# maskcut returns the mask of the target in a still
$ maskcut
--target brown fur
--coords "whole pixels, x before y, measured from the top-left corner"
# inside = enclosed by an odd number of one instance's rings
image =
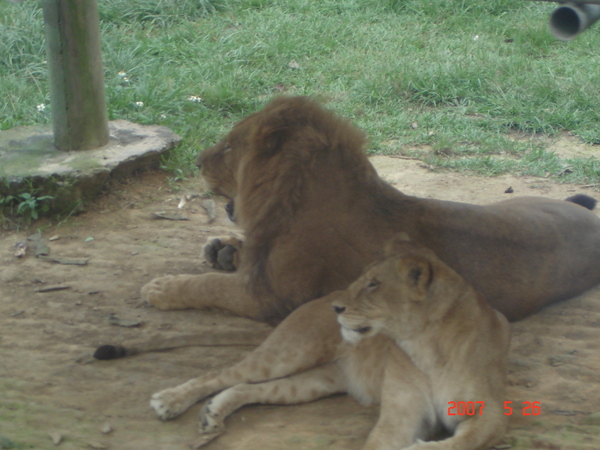
[[[197,161],[211,189],[235,201],[236,220],[247,236],[236,273],[210,273],[197,276],[185,275],[155,279],[142,289],[143,298],[162,309],[215,307],[258,320],[277,323],[298,306],[335,290],[345,288],[362,273],[366,266],[379,257],[384,243],[397,232],[405,231],[416,242],[429,248],[487,297],[491,305],[513,320],[527,316],[547,304],[577,295],[600,282],[600,221],[593,213],[574,203],[537,197],[522,197],[484,206],[417,198],[403,194],[381,180],[364,153],[365,136],[348,121],[340,118],[311,100],[303,97],[283,97],[271,101],[264,109],[239,122],[224,139],[201,154]]]
[[[437,447],[437,443],[421,443],[418,439],[429,439],[443,428],[453,435],[441,443],[448,449],[473,450],[487,448],[503,435],[506,422],[502,407],[504,392],[509,333],[507,320],[494,310],[458,275],[427,250],[406,242],[397,242],[391,256],[373,266],[347,289],[307,304],[292,313],[258,349],[233,367],[192,380],[180,386],[154,394],[151,404],[162,419],[168,419],[178,414],[193,402],[228,387],[206,404],[201,413],[200,436],[194,447],[200,447],[224,432],[224,419],[243,405],[253,403],[292,404],[310,401],[336,393],[348,392],[362,403],[382,403],[380,417],[365,444],[364,449],[406,448],[423,450]],[[477,402],[477,413],[472,416],[449,416],[449,401]],[[332,299],[345,337],[354,344],[338,342],[339,329],[323,322],[323,318],[333,316],[331,305]],[[321,332],[324,327],[333,333],[323,341]]]

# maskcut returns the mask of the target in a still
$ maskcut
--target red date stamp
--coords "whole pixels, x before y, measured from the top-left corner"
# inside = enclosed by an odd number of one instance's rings
[[[456,402],[451,400],[448,404],[448,415],[453,416],[461,416],[466,415],[470,416],[477,415],[483,415],[483,411],[486,403],[482,401],[468,401],[466,402],[462,401]],[[521,414],[524,416],[535,416],[540,415],[541,411],[540,402],[532,402],[526,401],[522,403]],[[511,416],[513,413],[512,401],[504,401],[504,415]]]

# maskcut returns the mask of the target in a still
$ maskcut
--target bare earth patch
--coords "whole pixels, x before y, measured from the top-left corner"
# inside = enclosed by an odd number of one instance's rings
[[[206,370],[226,366],[240,359],[251,347],[197,347],[143,355],[109,362],[80,363],[76,361],[99,345],[146,337],[209,333],[217,327],[266,328],[262,324],[216,312],[185,311],[162,312],[141,304],[139,290],[148,280],[164,274],[201,273],[210,270],[202,260],[201,249],[208,236],[227,234],[235,230],[224,214],[223,202],[217,199],[217,218],[211,223],[199,199],[188,202],[182,210],[176,208],[185,191],[172,192],[161,174],[149,174],[113,191],[98,202],[95,210],[69,220],[64,226],[42,229],[42,240],[49,245],[51,258],[90,259],[86,265],[64,265],[36,258],[31,247],[24,258],[15,258],[15,244],[35,232],[0,232],[0,448],[71,449],[186,449],[196,436],[199,405],[172,422],[159,422],[148,404],[152,393],[178,384]],[[600,449],[600,288],[549,308],[512,326],[508,400],[513,408],[504,449]],[[288,407],[252,406],[243,409],[228,420],[228,433],[206,447],[210,450],[359,449],[377,418],[377,408],[363,408],[345,395],[308,404]],[[599,193],[537,179],[504,176],[495,178],[467,177],[451,173],[432,173],[420,161],[375,156],[372,160],[384,178],[406,194],[483,204],[519,195],[538,195],[561,199],[581,191],[600,198]],[[155,218],[155,211],[185,215],[190,220],[174,221]],[[534,411],[522,402],[540,402],[540,415],[525,415]],[[204,192],[199,180],[194,181],[189,190]],[[116,318],[122,320],[130,328],[111,324]],[[504,193],[511,186],[514,194]]]

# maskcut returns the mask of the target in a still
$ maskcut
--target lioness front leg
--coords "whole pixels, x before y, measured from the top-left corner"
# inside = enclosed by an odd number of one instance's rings
[[[486,408],[481,412],[481,416],[477,415],[469,417],[460,422],[454,431],[454,435],[446,439],[440,441],[420,442],[410,446],[405,450],[473,450],[486,449],[495,444],[504,436],[506,425],[506,418],[500,410],[496,408],[488,408],[488,402],[486,402]]]
[[[168,420],[176,417],[207,396],[226,388],[242,383],[256,383],[287,376],[333,361],[341,338],[331,305],[332,299],[336,292],[328,296],[309,302],[290,314],[269,336],[262,344],[240,362],[229,368],[192,379],[181,385],[154,394],[151,400],[151,405],[161,420]]]
[[[254,384],[239,384],[222,392],[206,403],[201,410],[200,423],[200,432],[203,436],[195,443],[195,449],[224,433],[224,422],[225,418],[244,405],[258,403],[284,405],[304,403],[338,393],[347,392],[346,382],[342,372],[336,364],[331,363],[285,378]]]
[[[155,278],[144,286],[141,291],[142,297],[148,303],[162,310],[186,309],[191,308],[197,309],[216,308],[224,310],[240,316],[251,318],[257,320],[261,319],[261,306],[258,301],[247,293],[247,282],[245,278],[235,273],[206,273],[199,275],[180,275]]]
[[[203,249],[204,256],[208,263],[215,269],[229,271],[235,271],[239,265],[240,255],[243,243],[242,239],[234,236],[222,236],[209,238]]]
[[[390,349],[385,369],[381,392],[381,403],[379,419],[370,433],[362,450],[375,450],[402,449],[411,445],[418,439],[426,439],[431,433],[431,426],[436,420],[435,410],[431,401],[430,388],[425,374],[414,365],[410,359],[404,352],[394,345]]]

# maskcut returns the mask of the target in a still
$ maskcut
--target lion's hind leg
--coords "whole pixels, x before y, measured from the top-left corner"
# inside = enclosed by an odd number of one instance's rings
[[[236,385],[220,393],[206,403],[201,410],[200,425],[200,433],[205,436],[196,443],[196,447],[213,439],[224,432],[224,419],[244,405],[257,403],[261,404],[286,405],[310,402],[334,394],[346,392],[347,389],[345,379],[341,370],[335,363],[329,363],[291,376],[261,383]]]

